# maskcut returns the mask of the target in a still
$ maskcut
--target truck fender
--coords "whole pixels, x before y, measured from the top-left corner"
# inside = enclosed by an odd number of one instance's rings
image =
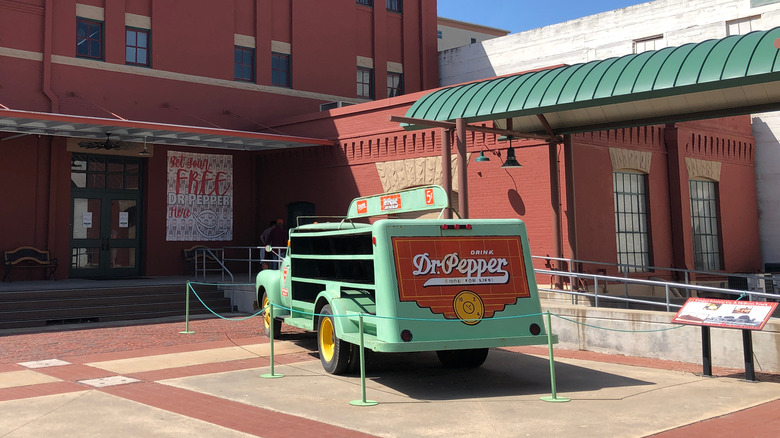
[[[334,325],[336,336],[340,339],[344,339],[346,333],[358,333],[358,326],[357,317],[352,314],[361,312],[361,309],[355,305],[354,301],[347,299],[337,298],[331,297],[327,292],[323,292],[318,295],[315,308],[315,313],[319,314],[321,310],[326,304],[330,304],[334,318]],[[317,322],[315,319],[315,327],[317,327]],[[349,317],[346,315],[353,315]]]
[[[256,279],[256,297],[258,305],[260,306],[263,292],[267,294],[270,301],[278,305],[283,305],[281,290],[281,271],[279,270],[266,269],[258,273]],[[275,310],[275,315],[281,316],[290,313],[283,309]]]

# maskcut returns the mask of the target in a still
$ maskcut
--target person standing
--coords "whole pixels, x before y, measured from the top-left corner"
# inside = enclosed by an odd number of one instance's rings
[[[271,259],[276,260],[273,264],[273,269],[278,269],[280,263],[279,261],[286,251],[287,243],[287,233],[284,228],[282,219],[278,219],[275,225],[271,230],[269,237],[269,243],[278,253],[272,255]]]
[[[270,235],[276,224],[276,221],[270,221],[268,227],[262,232],[260,237],[261,249],[260,253],[261,257],[261,263],[262,269],[268,268],[268,264],[266,261],[266,257],[270,258],[270,254],[266,254],[266,246],[270,244]]]

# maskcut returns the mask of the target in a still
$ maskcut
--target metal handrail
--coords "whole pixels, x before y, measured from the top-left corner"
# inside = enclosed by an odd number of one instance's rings
[[[592,293],[587,291],[583,292],[573,288],[569,290],[563,289],[538,287],[538,290],[566,294],[574,296],[594,297],[594,305],[598,308],[599,298],[628,303],[638,303],[656,306],[665,306],[667,312],[674,308],[679,308],[683,306],[671,302],[671,289],[686,289],[685,297],[689,297],[691,291],[711,292],[728,295],[735,295],[737,300],[747,296],[749,300],[762,299],[770,299],[775,300],[780,299],[780,295],[771,293],[723,288],[692,284],[660,281],[618,277],[612,276],[543,269],[534,269],[535,274],[580,278],[584,278],[593,281],[594,289]],[[631,298],[627,295],[622,297],[599,294],[599,280],[606,284],[610,283],[640,284],[654,286],[665,287],[665,302],[650,301]],[[575,283],[571,281],[570,285]]]
[[[603,262],[546,256],[532,256],[533,259],[542,260],[547,262],[552,260],[557,261],[566,262],[568,266],[567,274],[570,272],[580,272],[573,269],[574,264],[585,265],[595,265],[615,267],[619,270],[623,267],[630,268],[639,268],[635,271],[622,270],[623,278],[628,278],[628,273],[639,274],[648,274],[657,271],[678,272],[683,273],[684,283],[690,284],[690,274],[695,274],[710,277],[732,277],[743,278],[749,280],[758,280],[762,278],[766,279],[768,277],[774,278],[778,276],[767,273],[734,273],[722,271],[717,272],[676,268],[663,267],[644,265],[637,265],[618,263]]]
[[[266,247],[256,246],[227,246],[220,249],[222,255],[220,264],[229,274],[233,282],[235,282],[232,274],[226,266],[228,262],[235,262],[246,263],[247,267],[248,282],[254,282],[254,278],[259,270],[256,270],[256,265],[266,263],[270,264],[279,261],[276,259],[271,259],[267,257],[261,257]],[[245,251],[248,255],[244,257],[240,256],[226,256],[229,252],[234,250]],[[274,251],[282,255],[286,247],[273,247]]]
[[[224,282],[226,273],[230,276],[231,282],[235,282],[233,274],[226,266],[224,262],[224,249],[203,247],[194,249],[195,255],[195,276],[197,279],[199,270],[198,265],[198,256],[200,253],[201,265],[200,271],[203,273],[203,279],[205,280],[208,270],[207,265],[207,261],[210,255],[211,260],[218,264],[220,266],[221,270],[222,281]],[[221,255],[218,256],[214,251],[218,251]]]

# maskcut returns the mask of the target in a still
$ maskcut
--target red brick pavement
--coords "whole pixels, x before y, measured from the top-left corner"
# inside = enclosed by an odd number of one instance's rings
[[[368,437],[368,434],[179,388],[158,384],[156,380],[201,375],[268,366],[269,359],[263,357],[158,370],[122,375],[140,380],[140,383],[102,388],[89,388],[77,383],[81,380],[108,377],[116,373],[84,365],[92,362],[269,342],[258,331],[258,318],[247,320],[210,319],[191,321],[188,328],[193,334],[180,334],[185,328],[184,323],[161,323],[70,329],[63,327],[58,330],[39,330],[33,333],[0,333],[0,372],[26,370],[16,363],[59,358],[72,364],[63,366],[36,368],[35,372],[58,378],[64,381],[9,388],[0,391],[0,401],[13,400],[93,389],[241,432],[265,436],[314,435],[325,437]],[[314,358],[308,353],[293,353],[275,357],[278,364],[298,362]],[[293,328],[285,327],[285,333],[299,332]]]
[[[82,365],[91,362],[268,342],[260,333],[258,318],[245,320],[202,319],[190,321],[189,328],[193,334],[180,334],[185,328],[184,322],[138,323],[116,326],[97,325],[91,328],[63,326],[24,332],[0,331],[0,372],[25,369],[16,363],[57,358],[75,365],[35,370],[67,381],[0,390],[0,401],[83,390],[75,381],[112,374]],[[326,436],[364,436],[358,432],[337,428],[317,422],[244,405],[210,396],[156,384],[156,380],[268,366],[267,358],[255,358],[224,363],[200,365],[140,373],[128,376],[143,380],[143,384],[104,388],[100,390],[119,396],[249,433],[261,431],[269,436],[305,432]],[[680,436],[729,436],[774,437],[780,435],[780,399],[760,406],[665,432],[656,436],[666,438]],[[580,351],[556,350],[555,355],[560,357],[697,373],[701,372],[701,365]],[[290,363],[315,358],[315,354],[299,353],[277,357],[278,363]],[[745,371],[714,367],[713,375],[741,379]],[[545,347],[511,347],[512,351],[543,355],[548,354]],[[780,382],[780,374],[759,373],[758,380]],[[251,416],[244,412],[233,418],[224,418],[224,412],[232,412],[236,412],[251,409]],[[301,333],[296,329],[284,326],[287,333]],[[204,403],[215,408],[203,412]],[[280,425],[272,430],[267,428],[269,424]],[[250,425],[245,418],[255,418]],[[165,394],[159,393],[164,386]]]

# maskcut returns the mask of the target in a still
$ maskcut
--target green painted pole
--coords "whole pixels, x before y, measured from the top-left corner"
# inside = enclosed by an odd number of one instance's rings
[[[195,332],[189,330],[189,314],[190,306],[189,301],[191,285],[189,280],[186,283],[185,306],[185,331],[181,331],[180,334],[192,334]]]
[[[378,402],[370,400],[366,400],[365,370],[364,343],[364,334],[363,315],[359,314],[359,329],[360,333],[359,342],[360,342],[359,349],[361,381],[362,399],[360,400],[355,400],[350,402],[351,405],[360,406],[373,406],[378,404]]]
[[[270,374],[265,374],[260,377],[267,378],[280,378],[284,376],[281,374],[275,374],[274,367],[274,334],[274,322],[273,305],[269,299],[268,306],[266,310],[268,313],[269,311],[270,327],[269,331],[270,335]]]
[[[547,328],[548,348],[550,368],[551,388],[552,397],[544,396],[539,399],[550,402],[567,402],[571,399],[563,397],[557,397],[557,393],[555,375],[554,359],[552,338],[551,315],[549,309],[547,312]]]

